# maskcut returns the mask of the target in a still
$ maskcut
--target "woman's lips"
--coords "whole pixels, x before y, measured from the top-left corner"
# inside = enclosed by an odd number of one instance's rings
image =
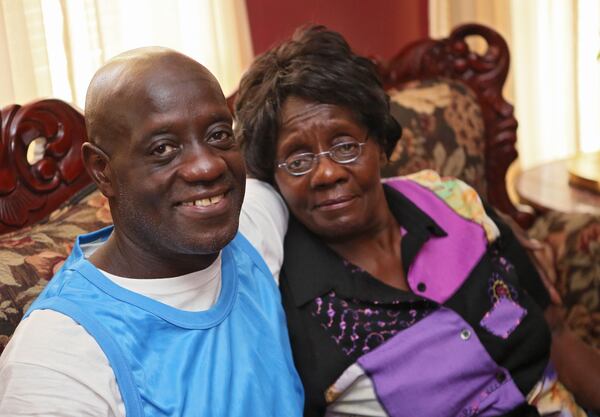
[[[338,210],[346,207],[353,203],[356,197],[351,195],[346,196],[342,196],[325,200],[316,204],[315,209],[322,211],[327,211]]]

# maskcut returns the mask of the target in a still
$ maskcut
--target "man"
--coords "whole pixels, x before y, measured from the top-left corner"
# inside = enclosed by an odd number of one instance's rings
[[[0,415],[101,416],[300,416],[303,394],[292,360],[278,291],[262,258],[236,229],[244,193],[245,167],[232,131],[232,117],[217,81],[204,67],[184,55],[165,49],[149,48],[123,53],[98,71],[91,82],[86,99],[86,122],[90,141],[83,146],[85,167],[109,202],[115,226],[79,237],[68,260],[30,309],[0,360]]]

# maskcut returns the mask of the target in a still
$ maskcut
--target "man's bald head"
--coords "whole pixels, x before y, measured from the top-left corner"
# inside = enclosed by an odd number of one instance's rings
[[[152,86],[159,84],[166,79],[174,80],[189,81],[190,78],[195,78],[215,85],[220,90],[218,82],[214,76],[203,66],[187,56],[167,48],[157,47],[146,47],[125,52],[113,58],[97,71],[91,81],[87,91],[85,107],[85,119],[89,141],[96,145],[109,154],[113,151],[115,143],[127,137],[130,124],[128,120],[128,109],[132,110],[140,99],[143,100]]]

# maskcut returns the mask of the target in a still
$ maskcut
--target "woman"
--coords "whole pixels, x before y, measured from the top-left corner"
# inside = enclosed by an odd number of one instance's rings
[[[237,129],[244,148],[249,174],[277,188],[291,212],[286,238],[280,286],[296,363],[306,390],[305,416],[335,415],[444,416],[539,415],[531,404],[547,398],[548,386],[557,391],[549,361],[551,335],[541,310],[549,305],[549,298],[535,270],[507,227],[488,213],[472,189],[457,180],[442,180],[432,170],[381,184],[379,171],[400,135],[401,129],[389,112],[389,100],[370,61],[354,54],[341,36],[322,27],[312,27],[297,33],[294,38],[259,57],[242,79],[236,104]],[[277,238],[265,237],[268,244],[277,247]]]

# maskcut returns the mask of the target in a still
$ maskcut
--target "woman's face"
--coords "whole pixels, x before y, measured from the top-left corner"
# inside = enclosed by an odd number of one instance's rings
[[[310,230],[327,241],[336,241],[363,233],[368,233],[383,224],[387,207],[379,176],[380,162],[386,158],[375,138],[368,138],[368,129],[358,122],[350,110],[340,106],[309,101],[293,96],[285,100],[282,108],[281,121],[276,150],[276,163],[284,162],[291,156],[303,153],[318,153],[330,150],[332,146],[352,140],[366,143],[362,147],[360,156],[353,162],[346,164],[338,164],[327,156],[320,156],[311,171],[303,175],[294,176],[287,172],[285,168],[275,168],[275,180],[292,213]]]

